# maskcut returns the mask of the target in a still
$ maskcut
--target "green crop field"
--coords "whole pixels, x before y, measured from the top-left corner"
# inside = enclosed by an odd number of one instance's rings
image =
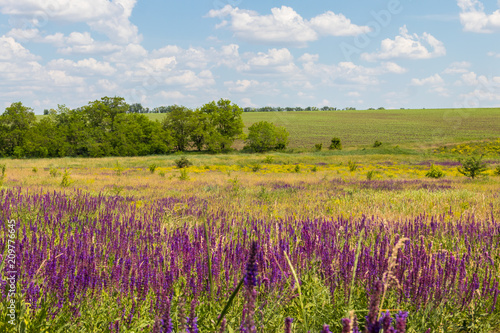
[[[437,146],[452,143],[498,138],[500,134],[500,108],[484,108],[480,109],[441,109],[387,110],[320,111],[280,112],[260,112],[244,113],[242,117],[246,128],[256,122],[261,121],[272,122],[276,125],[286,127],[290,134],[290,148],[309,148],[318,143],[322,143],[324,147],[328,145],[330,140],[334,136],[340,137],[345,147],[364,145],[371,145],[375,140],[394,145],[415,146],[415,144],[423,146]],[[162,120],[166,114],[147,114],[151,119]],[[241,142],[236,142],[237,147],[241,148]]]

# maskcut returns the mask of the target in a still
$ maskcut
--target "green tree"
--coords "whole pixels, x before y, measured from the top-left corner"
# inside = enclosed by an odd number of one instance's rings
[[[284,149],[288,144],[288,138],[289,134],[284,127],[277,127],[272,123],[264,121],[259,122],[255,123],[248,128],[249,132],[246,141],[247,147],[257,152],[262,152],[271,150],[276,149]]]
[[[190,143],[190,138],[193,127],[192,116],[193,118],[193,111],[183,106],[179,106],[175,105],[167,115],[164,120],[163,124],[163,128],[171,134],[174,140],[175,144],[176,150],[181,151],[185,151],[188,147]]]
[[[476,178],[476,177],[481,175],[482,173],[488,169],[486,163],[482,162],[482,156],[478,158],[472,156],[465,160],[460,160],[462,166],[457,169],[460,173],[472,179]]]
[[[244,125],[241,116],[243,110],[237,105],[228,100],[221,99],[217,102],[213,101],[210,103],[206,104],[201,107],[200,111],[208,116],[209,122],[214,131],[210,136],[209,144],[207,145],[210,150],[216,151],[229,149],[233,143],[235,139],[242,136]]]
[[[31,128],[36,122],[36,118],[32,108],[24,106],[21,102],[17,102],[6,108],[4,113],[0,117],[0,154],[6,156],[12,156],[16,148],[16,155],[20,157],[24,156],[24,148],[26,147],[27,139],[27,134]]]

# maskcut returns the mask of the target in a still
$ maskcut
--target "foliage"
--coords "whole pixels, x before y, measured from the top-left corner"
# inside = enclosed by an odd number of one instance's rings
[[[426,173],[426,177],[438,179],[444,177],[445,175],[445,174],[441,168],[432,164],[430,170]]]
[[[457,169],[460,173],[469,178],[473,179],[479,176],[483,173],[488,169],[487,164],[482,161],[482,155],[480,158],[472,156],[464,160],[462,159],[459,160],[462,166]]]
[[[153,174],[158,167],[157,164],[153,163],[151,164],[150,164],[148,168],[149,168],[150,173]]]
[[[68,170],[65,170],[63,175],[62,177],[61,184],[60,182],[61,187],[69,187],[72,183],[74,181],[72,181],[69,173]]]
[[[341,150],[342,148],[342,146],[340,138],[336,137],[335,137],[331,139],[331,143],[329,147],[330,150]]]
[[[249,132],[246,141],[247,146],[246,147],[256,152],[263,152],[273,150],[281,150],[285,149],[289,142],[288,138],[289,134],[284,127],[277,127],[272,123],[261,121],[262,122],[255,123],[248,128]]]
[[[349,159],[348,164],[349,171],[353,172],[357,170],[358,166],[356,163],[350,160]]]
[[[315,150],[317,151],[321,151],[322,149],[322,143],[318,143],[320,144],[315,144]]]
[[[182,156],[180,159],[176,160],[175,159],[175,164],[179,169],[188,167],[192,165],[192,162],[188,159],[186,157]]]
[[[181,168],[180,172],[179,179],[183,181],[187,180],[191,179],[190,178],[188,174],[188,172],[186,168]]]
[[[377,140],[376,140],[373,145],[374,148],[380,147],[382,144],[382,142],[381,142]]]

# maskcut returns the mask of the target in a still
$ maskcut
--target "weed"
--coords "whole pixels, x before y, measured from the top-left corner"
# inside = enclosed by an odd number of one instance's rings
[[[262,167],[258,164],[256,164],[252,165],[252,168],[251,168],[253,172],[256,172],[260,170],[261,168]]]
[[[426,173],[426,177],[431,178],[439,179],[445,176],[445,174],[441,168],[432,164],[430,170]]]
[[[322,143],[318,143],[320,144],[315,144],[314,148],[315,148],[316,151],[321,151],[322,149]]]
[[[188,167],[192,165],[192,163],[184,156],[177,160],[175,160],[175,165],[180,169]]]
[[[374,148],[380,147],[382,144],[382,142],[381,142],[377,140],[376,140],[373,145]]]
[[[313,172],[317,172],[317,166],[312,166],[314,167],[310,170]]]
[[[357,170],[358,169],[358,165],[354,162],[350,161],[348,161],[348,166],[350,171],[353,172]]]
[[[375,174],[375,170],[371,170],[369,171],[368,171],[366,176],[367,180],[372,180]]]
[[[59,175],[59,171],[57,169],[53,168],[51,168],[49,172],[52,177],[57,177]]]
[[[153,164],[150,164],[148,168],[149,168],[150,173],[153,174],[158,167],[155,163],[151,163]]]
[[[336,137],[335,137],[331,139],[331,143],[329,147],[330,150],[342,150],[342,146],[340,138]]]
[[[67,170],[65,170],[63,175],[62,178],[60,185],[62,187],[69,187],[73,182],[70,177],[70,175]]]
[[[184,168],[183,167],[180,171],[180,174],[179,179],[183,181],[188,180],[190,179],[188,173],[188,171]]]
[[[294,169],[295,174],[296,173],[300,173],[300,165],[297,164]]]
[[[33,173],[37,173],[38,171],[37,167],[33,167],[32,170]]]
[[[272,156],[266,156],[263,162],[263,163],[268,164],[269,164],[273,163],[274,159]]]
[[[164,171],[161,171],[158,173],[160,177],[165,177],[165,175],[166,175]]]
[[[124,170],[124,168],[120,165],[118,161],[117,161],[115,165],[115,166],[114,170],[116,175],[119,176],[121,175]]]

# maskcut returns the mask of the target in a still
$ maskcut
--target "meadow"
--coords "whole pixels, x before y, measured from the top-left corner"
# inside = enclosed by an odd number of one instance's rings
[[[245,125],[263,119],[290,127],[292,143],[289,152],[209,154],[199,153],[170,154],[166,156],[0,160],[5,167],[1,177],[0,200],[2,275],[0,310],[0,332],[383,332],[500,332],[500,312],[498,305],[500,270],[500,198],[499,109],[492,110],[467,110],[469,117],[460,123],[443,119],[443,110],[430,111],[432,121],[413,110],[305,112],[282,116],[270,114],[244,114]],[[489,168],[481,176],[471,180],[459,172],[460,160],[472,154],[483,154]],[[342,151],[314,150],[311,146],[323,140],[323,148],[338,131],[345,147]],[[407,113],[410,120],[394,116],[394,126],[383,126],[393,114]],[[175,162],[184,157],[193,163],[180,169]],[[443,173],[439,178],[428,177],[429,171],[436,168]],[[345,115],[360,111],[357,123]],[[385,120],[374,121],[383,112],[389,112]],[[376,139],[384,143],[379,147],[371,147]],[[12,303],[14,320],[9,316]]]

